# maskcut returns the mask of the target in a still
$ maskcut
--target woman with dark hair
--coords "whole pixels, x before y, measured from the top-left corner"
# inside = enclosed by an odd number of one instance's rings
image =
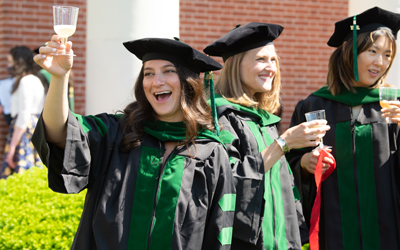
[[[3,163],[1,167],[0,178],[5,178],[14,173],[20,173],[40,163],[40,160],[31,142],[31,138],[39,116],[42,110],[45,98],[46,90],[43,84],[35,74],[35,64],[32,51],[28,48],[23,46],[18,46],[11,49],[7,58],[8,64],[14,76],[14,82],[11,95],[11,114],[12,120],[10,126],[10,131],[8,135],[5,150],[5,155]]]
[[[121,114],[114,115],[106,114],[85,117],[72,113],[68,108],[67,94],[68,76],[72,66],[72,57],[60,56],[54,57],[49,53],[61,48],[60,37],[53,36],[47,47],[40,47],[40,55],[35,56],[35,61],[52,74],[50,88],[43,112],[34,135],[33,141],[49,171],[49,186],[53,191],[65,193],[76,193],[88,188],[85,205],[80,224],[71,249],[230,249],[235,196],[228,156],[218,137],[214,135],[210,108],[205,100],[202,82],[199,77],[200,72],[221,69],[220,64],[182,42],[168,39],[148,38],[125,42],[124,46],[144,62],[135,86],[135,101],[128,105]],[[71,44],[67,43],[66,50],[71,52]]]
[[[321,184],[320,206],[320,220],[310,220],[311,212],[317,192],[317,182],[313,179],[317,161],[313,156],[315,150],[308,148],[293,150],[288,155],[289,161],[302,194],[305,214],[308,222],[319,228],[314,245],[319,245],[320,249],[386,249],[400,249],[400,236],[399,161],[400,152],[399,147],[400,105],[398,101],[390,103],[391,108],[381,108],[379,101],[379,87],[390,86],[385,79],[396,54],[396,35],[400,27],[400,14],[374,7],[358,15],[349,17],[336,23],[334,32],[327,44],[336,48],[329,60],[327,84],[297,104],[292,117],[291,127],[305,121],[305,112],[325,109],[327,122],[331,128],[324,138],[324,144],[332,146],[332,153],[336,161],[336,168]],[[390,117],[393,123],[385,123],[385,117]]]
[[[216,82],[216,103],[219,122],[222,124],[221,138],[227,148],[233,172],[237,194],[232,243],[232,249],[260,250],[285,249],[300,249],[302,245],[308,241],[308,232],[301,210],[300,198],[294,184],[293,177],[284,155],[292,149],[297,148],[315,146],[329,128],[323,120],[307,122],[285,131],[280,137],[276,125],[281,119],[273,114],[280,109],[280,91],[281,87],[279,59],[273,42],[281,33],[284,27],[274,24],[253,22],[243,26],[239,26],[215,41],[204,49],[205,54],[222,57],[225,63],[220,75]]]

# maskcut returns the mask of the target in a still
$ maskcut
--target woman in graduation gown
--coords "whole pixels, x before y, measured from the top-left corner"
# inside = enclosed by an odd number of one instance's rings
[[[61,49],[60,38],[55,35],[46,47],[40,47],[40,54],[35,56],[35,61],[52,74],[50,87],[43,112],[34,135],[33,141],[49,171],[49,185],[52,190],[63,193],[77,193],[87,188],[87,195],[80,223],[71,249],[230,249],[235,195],[228,155],[223,145],[214,134],[210,109],[204,97],[202,84],[199,78],[199,72],[221,69],[220,64],[182,42],[170,39],[148,38],[125,42],[125,48],[144,62],[135,86],[135,101],[128,105],[120,115],[102,114],[94,116],[82,116],[71,112],[68,108],[67,90],[69,73],[73,62],[73,56],[51,56],[53,50]],[[66,46],[66,52],[73,52],[69,42]]]
[[[232,249],[301,249],[301,242],[308,242],[308,232],[302,215],[301,206],[294,184],[292,175],[284,154],[295,148],[315,146],[329,128],[323,120],[302,124],[285,132],[279,137],[276,125],[281,119],[273,114],[279,107],[280,76],[278,58],[272,41],[280,35],[283,29],[280,25],[254,22],[243,26],[239,26],[215,41],[204,49],[205,54],[222,57],[225,64],[216,83],[216,99],[217,113],[222,127],[221,138],[227,147],[233,171],[237,195],[232,244]],[[299,227],[301,227],[302,236],[301,240]],[[321,125],[315,129],[311,127]]]
[[[375,7],[354,17],[350,17],[336,23],[334,32],[327,45],[337,48],[330,57],[327,81],[327,86],[323,87],[298,103],[292,117],[291,125],[294,126],[304,121],[306,112],[325,109],[326,118],[331,128],[323,139],[324,144],[332,147],[332,154],[336,160],[336,168],[322,184],[320,219],[319,228],[319,243],[320,249],[336,250],[341,249],[372,249],[377,250],[400,249],[400,224],[399,175],[399,134],[400,116],[398,103],[392,103],[392,109],[381,109],[379,102],[379,87],[388,85],[385,80],[396,53],[396,34],[400,27],[400,14],[394,13]],[[316,195],[314,175],[315,161],[309,160],[313,153],[312,148],[291,151],[288,156],[304,198],[305,213],[311,209]],[[391,117],[393,123],[385,123],[385,117]],[[356,41],[355,48],[352,41]]]

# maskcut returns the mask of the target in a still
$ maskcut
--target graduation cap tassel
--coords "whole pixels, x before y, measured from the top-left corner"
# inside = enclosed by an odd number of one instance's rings
[[[215,103],[215,99],[214,82],[214,76],[212,72],[212,71],[208,72],[205,72],[204,78],[205,88],[208,88],[209,86],[210,92],[210,96],[212,115],[214,126],[216,131],[216,135],[219,136],[220,135],[220,131],[218,121]]]
[[[353,61],[355,80],[357,83],[359,80],[358,70],[357,49],[357,29],[356,18],[356,14],[353,18],[353,28],[352,26],[353,34]]]

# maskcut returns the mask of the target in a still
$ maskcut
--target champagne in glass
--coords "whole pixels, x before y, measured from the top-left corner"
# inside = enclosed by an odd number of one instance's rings
[[[390,106],[387,100],[383,100],[381,101],[380,102],[380,106],[383,108],[390,108]]]
[[[305,116],[308,123],[309,122],[315,120],[326,120],[325,111],[326,110],[316,110],[318,111],[314,111],[306,113],[305,112]],[[322,149],[325,147],[328,148],[331,148],[331,146],[326,146],[323,144],[323,140],[322,138],[320,139],[319,148]],[[321,127],[322,125],[320,126],[314,126],[317,127]]]
[[[396,101],[397,99],[397,90],[396,88],[388,87],[381,87],[380,86],[379,91],[380,104],[382,108],[391,108],[390,104],[387,102],[392,101]],[[390,119],[391,118],[386,117],[385,122],[388,123],[392,123]]]
[[[76,26],[72,25],[55,25],[54,28],[55,32],[60,36],[64,38],[68,38],[68,37],[73,35],[76,29]]]
[[[75,33],[78,15],[79,8],[75,7],[67,6],[53,6],[53,10],[54,28],[55,32],[61,37],[61,42],[65,45],[69,37],[73,35]],[[76,56],[70,53],[65,53],[65,51],[61,51],[63,52],[58,52],[51,54],[54,55],[69,55]]]

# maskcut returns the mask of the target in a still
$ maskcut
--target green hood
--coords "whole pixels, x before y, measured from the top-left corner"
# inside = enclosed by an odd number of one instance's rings
[[[327,86],[324,86],[312,94],[314,95],[333,100],[353,107],[356,106],[368,103],[379,102],[379,89],[371,89],[363,87],[354,87],[357,93],[353,93],[343,86],[340,94],[335,96],[329,91]]]
[[[257,109],[252,107],[246,107],[239,104],[236,104],[229,101],[224,98],[219,94],[217,94],[215,100],[216,105],[217,107],[226,105],[231,106],[235,109],[244,112],[251,114],[251,115],[259,118],[260,120],[260,125],[265,126],[279,122],[282,119],[277,116],[273,115],[266,111],[261,109]]]
[[[159,121],[155,122],[147,121],[146,120],[144,128],[145,132],[157,138],[162,141],[182,141],[186,139],[186,122],[167,122]],[[215,135],[211,130],[203,130],[198,132],[196,139],[210,139],[218,142],[223,144],[219,137]]]

